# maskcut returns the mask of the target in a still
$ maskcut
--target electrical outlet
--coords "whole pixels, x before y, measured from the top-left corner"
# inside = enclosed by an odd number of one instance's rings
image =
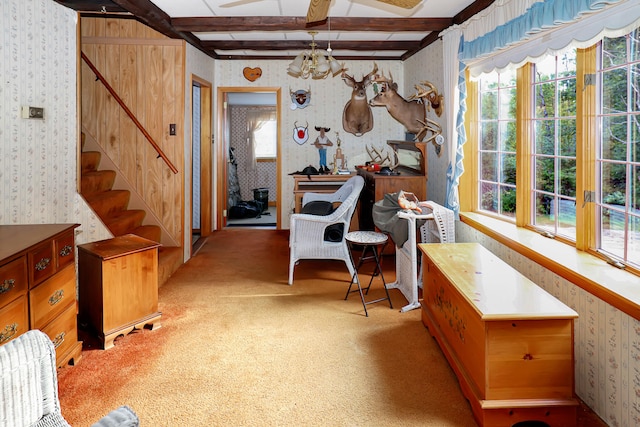
[[[26,106],[22,106],[21,114],[22,118],[26,118],[43,119],[44,117],[44,108],[38,107]]]

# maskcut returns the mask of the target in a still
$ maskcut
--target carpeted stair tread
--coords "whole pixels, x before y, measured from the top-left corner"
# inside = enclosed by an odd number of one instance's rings
[[[107,218],[102,218],[105,224],[114,236],[119,236],[130,233],[135,229],[141,226],[146,214],[144,210],[127,210],[113,213]]]
[[[104,221],[113,214],[123,211],[127,209],[130,197],[130,192],[127,190],[111,190],[89,195],[85,197],[86,200],[100,218]]]
[[[132,233],[141,237],[157,242],[161,242],[161,238],[162,234],[160,227],[153,225],[143,225],[131,231]]]
[[[96,151],[83,151],[81,154],[81,172],[83,173],[97,170],[100,162],[101,157],[101,153]]]
[[[112,170],[102,170],[98,171],[88,171],[82,173],[81,186],[81,193],[86,197],[93,194],[106,191],[112,189],[116,176],[116,172]]]

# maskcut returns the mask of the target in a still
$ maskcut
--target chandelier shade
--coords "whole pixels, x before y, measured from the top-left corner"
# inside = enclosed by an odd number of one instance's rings
[[[301,78],[306,79],[310,77],[314,79],[323,79],[331,75],[335,76],[342,72],[344,68],[344,64],[339,63],[330,55],[330,44],[328,50],[318,49],[315,40],[316,31],[311,31],[308,33],[312,36],[312,41],[310,45],[311,49],[299,53],[289,65],[287,71],[288,74],[296,78]]]

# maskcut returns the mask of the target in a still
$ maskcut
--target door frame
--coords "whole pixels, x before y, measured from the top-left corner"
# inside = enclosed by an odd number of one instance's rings
[[[281,185],[281,100],[281,87],[217,87],[217,139],[219,142],[217,145],[217,192],[216,229],[221,230],[226,226],[226,214],[228,210],[227,203],[227,187],[229,130],[227,124],[227,110],[226,99],[228,93],[276,93],[276,116],[277,136],[276,167],[276,229],[281,229],[281,210],[282,206]]]
[[[213,141],[212,120],[212,108],[213,102],[212,95],[212,84],[206,80],[192,74],[190,90],[193,92],[193,86],[198,86],[200,89],[200,203],[200,240],[204,241],[205,238],[210,235],[213,229],[212,222],[212,175],[212,145]],[[193,159],[193,110],[191,116],[191,158]],[[190,225],[190,242],[193,232],[193,213],[192,211]],[[191,182],[191,193],[190,200],[193,207],[193,182]],[[191,255],[193,255],[193,245],[189,244],[190,248]],[[193,98],[191,103],[193,109]],[[193,169],[193,160],[191,166]]]

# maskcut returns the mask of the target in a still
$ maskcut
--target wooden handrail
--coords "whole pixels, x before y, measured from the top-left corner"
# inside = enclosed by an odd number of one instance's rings
[[[154,141],[152,137],[129,109],[111,86],[83,52],[81,52],[81,57],[94,73],[96,76],[103,84],[108,91],[114,98],[154,148],[158,154],[158,157],[162,157],[162,158],[170,169],[175,174],[179,173],[177,169],[162,150],[158,144]]]

